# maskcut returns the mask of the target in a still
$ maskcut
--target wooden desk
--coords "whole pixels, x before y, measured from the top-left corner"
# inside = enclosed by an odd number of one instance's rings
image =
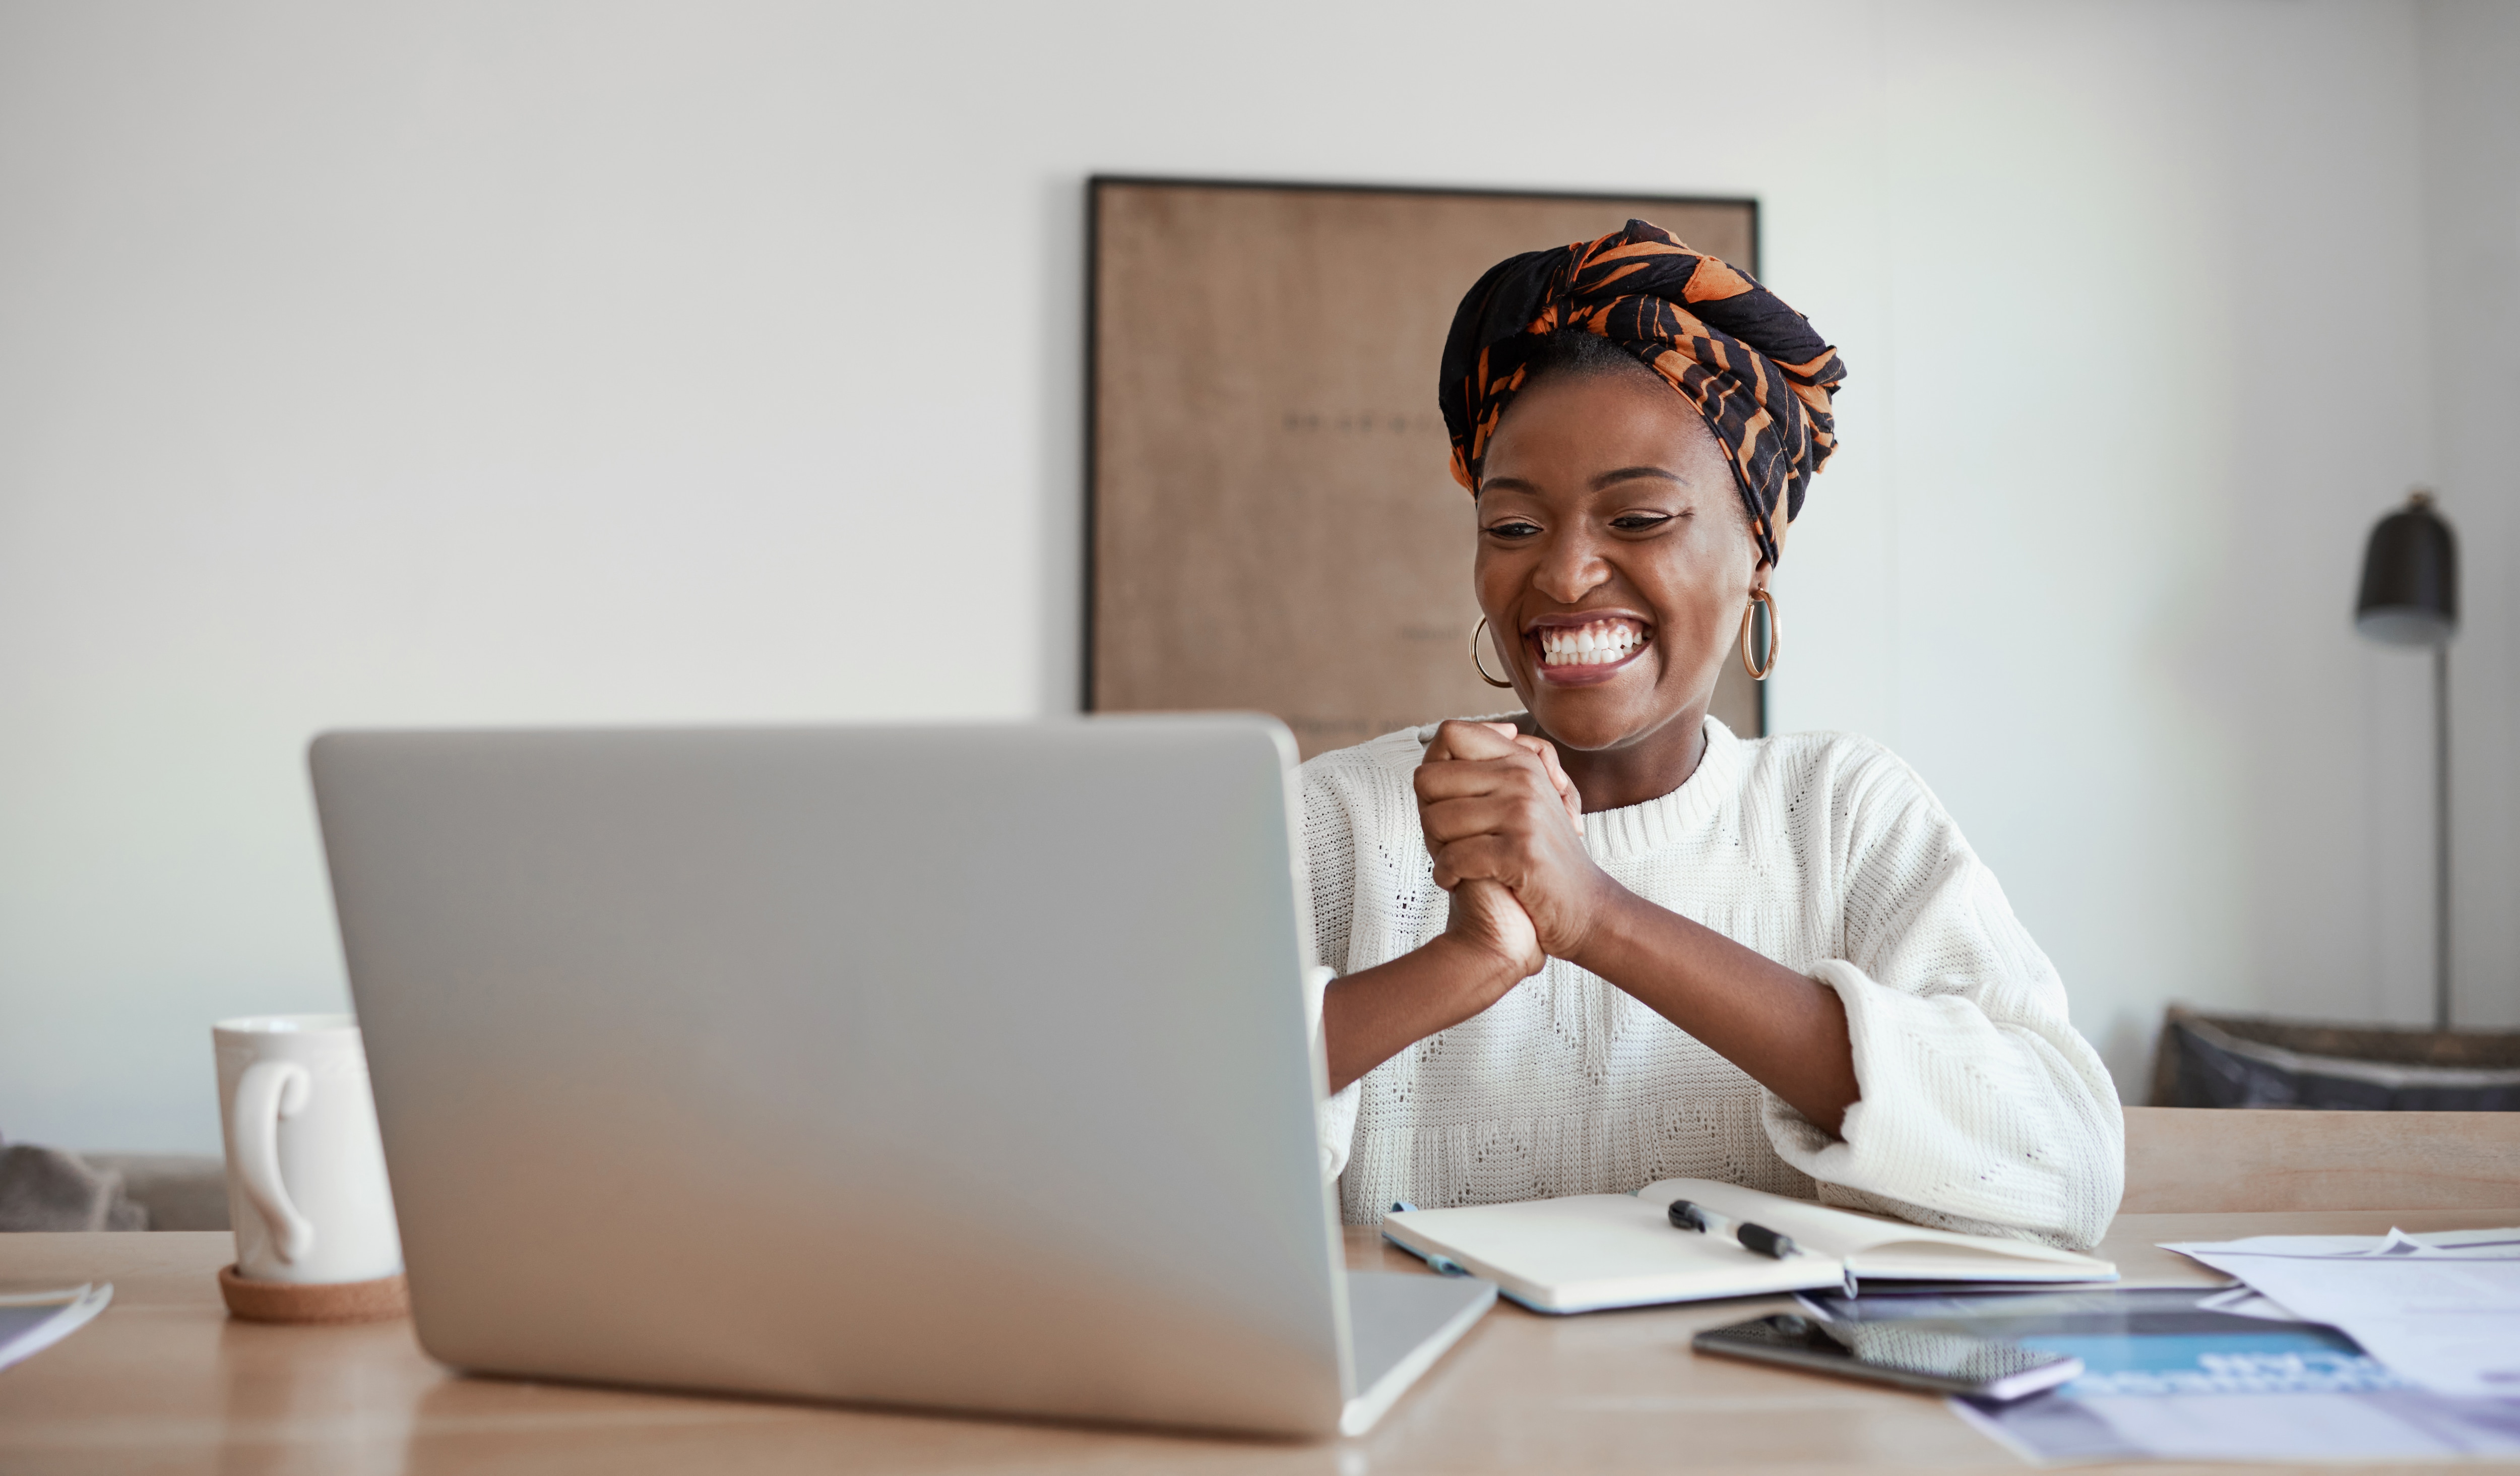
[[[0,1376],[0,1470],[21,1476],[57,1472],[374,1473],[914,1471],[938,1472],[1200,1471],[1374,1476],[1425,1471],[1934,1471],[2024,1468],[1927,1397],[1697,1356],[1687,1345],[1694,1330],[1782,1305],[1770,1298],[1552,1319],[1502,1304],[1365,1439],[1302,1446],[460,1378],[427,1361],[404,1322],[335,1328],[285,1328],[234,1322],[225,1316],[212,1275],[233,1254],[227,1233],[0,1234],[0,1290],[112,1280],[115,1302],[94,1324]],[[2520,1205],[2506,1209],[2121,1216],[2103,1248],[2131,1283],[2210,1285],[2222,1279],[2151,1243],[2259,1233],[2354,1233],[2520,1225]],[[1352,1230],[1351,1266],[1410,1270],[1418,1264]]]

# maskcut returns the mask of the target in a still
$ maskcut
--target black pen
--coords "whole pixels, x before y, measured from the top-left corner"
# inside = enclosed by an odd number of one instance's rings
[[[1677,1228],[1707,1233],[1722,1233],[1721,1226],[1731,1226],[1731,1237],[1745,1249],[1778,1260],[1797,1254],[1795,1242],[1788,1236],[1750,1222],[1734,1222],[1685,1199],[1671,1201],[1668,1211],[1669,1222]]]

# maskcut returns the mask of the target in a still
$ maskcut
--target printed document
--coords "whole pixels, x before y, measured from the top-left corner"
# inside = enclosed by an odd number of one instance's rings
[[[2387,1236],[2264,1236],[2234,1241],[2170,1243],[2163,1246],[2235,1277],[2300,1319],[2337,1327],[2397,1375],[2436,1394],[2465,1398],[2520,1399],[2520,1229],[2408,1234],[2393,1229]]]

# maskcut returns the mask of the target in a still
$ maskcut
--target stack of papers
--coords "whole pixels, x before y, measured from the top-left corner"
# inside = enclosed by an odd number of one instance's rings
[[[0,1369],[22,1361],[71,1333],[106,1308],[112,1296],[112,1283],[93,1283],[57,1291],[0,1295]]]
[[[2081,1358],[2086,1373],[2051,1392],[2005,1404],[1958,1400],[1953,1406],[1970,1423],[2026,1457],[2047,1462],[2138,1459],[2317,1461],[2520,1454],[2520,1400],[2448,1398],[2413,1385],[2330,1327],[2290,1319],[2246,1289],[2144,1288],[1945,1296],[1844,1297],[1805,1295],[1808,1309],[1830,1319],[1919,1323]]]
[[[2299,1319],[2337,1327],[2397,1375],[2433,1393],[2458,1398],[2520,1399],[2520,1229],[2410,1235],[2393,1229],[2387,1236],[2265,1236],[2229,1242],[2168,1243],[2164,1245],[2240,1280]]]

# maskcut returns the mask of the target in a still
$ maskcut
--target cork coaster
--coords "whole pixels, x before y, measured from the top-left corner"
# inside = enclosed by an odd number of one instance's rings
[[[345,1323],[399,1319],[409,1315],[407,1278],[400,1274],[379,1279],[341,1283],[289,1283],[244,1278],[232,1264],[218,1271],[218,1283],[231,1315],[245,1320],[285,1323]]]

